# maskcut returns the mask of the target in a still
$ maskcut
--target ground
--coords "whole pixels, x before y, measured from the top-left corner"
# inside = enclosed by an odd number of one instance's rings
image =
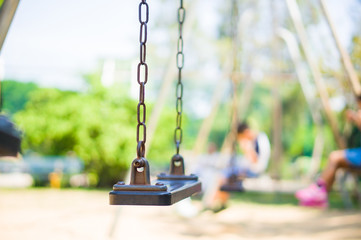
[[[0,240],[31,239],[41,240],[46,239],[58,240],[77,239],[100,239],[122,239],[191,240],[195,239],[204,240],[220,239],[225,240],[254,239],[361,239],[361,215],[359,210],[347,211],[340,209],[323,210],[302,208],[294,205],[285,203],[285,198],[278,204],[263,204],[262,195],[251,195],[256,200],[252,202],[249,196],[247,201],[233,200],[227,209],[216,214],[207,211],[203,212],[192,218],[181,217],[176,211],[180,207],[120,207],[108,205],[108,193],[104,191],[70,190],[30,189],[4,190],[0,191]],[[199,206],[199,201],[195,200],[192,204]],[[242,194],[235,197],[242,200]]]

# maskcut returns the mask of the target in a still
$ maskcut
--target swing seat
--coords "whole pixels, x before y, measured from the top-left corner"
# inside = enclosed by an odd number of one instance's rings
[[[245,191],[243,185],[243,181],[240,179],[239,179],[237,175],[234,175],[230,176],[226,184],[222,185],[220,189],[221,191],[232,192],[243,192]]]
[[[20,151],[21,141],[21,136],[20,132],[16,129],[14,124],[5,116],[4,115],[0,115],[0,157],[5,156],[17,157],[17,155]]]
[[[157,180],[155,185],[123,185],[123,183],[117,184],[114,185],[113,190],[109,194],[110,205],[145,205],[162,206],[171,205],[175,203],[191,196],[196,193],[201,191],[201,183],[197,180]]]
[[[242,181],[239,181],[239,182],[231,184],[226,184],[222,185],[220,189],[221,191],[232,192],[243,192],[245,191],[243,185]]]
[[[201,184],[198,180],[198,176],[194,175],[184,176],[184,175],[160,174],[154,185],[152,185],[150,181],[149,166],[148,161],[144,158],[138,158],[133,161],[131,169],[131,180],[129,185],[125,185],[124,182],[119,182],[113,186],[113,190],[109,194],[109,201],[110,205],[146,205],[161,206],[170,205],[189,197],[196,193],[201,191]]]

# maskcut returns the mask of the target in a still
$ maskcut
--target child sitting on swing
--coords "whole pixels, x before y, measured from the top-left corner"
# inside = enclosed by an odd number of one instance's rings
[[[295,197],[298,199],[301,206],[317,207],[328,208],[328,193],[331,189],[334,182],[336,173],[338,169],[343,168],[361,167],[361,147],[355,148],[342,150],[338,150],[331,152],[329,156],[327,165],[325,169],[322,173],[319,179],[315,183],[304,189],[300,190],[295,193]],[[346,120],[347,120],[355,124],[360,131],[361,129],[361,94],[357,99],[358,111],[349,110],[346,111]]]
[[[247,123],[243,122],[238,124],[237,129],[237,140],[241,149],[242,149],[243,153],[242,161],[238,164],[237,168],[238,174],[247,177],[256,177],[263,173],[267,168],[270,156],[270,144],[269,140],[267,136],[264,132],[258,132],[250,128]]]
[[[218,184],[218,188],[213,194],[209,194],[209,202],[207,208],[211,208],[214,212],[218,212],[226,208],[226,205],[229,198],[229,193],[225,191],[221,191],[220,188],[223,185],[227,183],[228,179],[234,175],[245,177],[256,177],[263,173],[267,168],[271,152],[269,139],[266,134],[262,132],[258,132],[250,128],[247,123],[243,122],[238,124],[237,129],[237,141],[244,155],[242,157],[242,161],[238,163],[236,158],[232,158],[231,161],[230,166],[224,170],[221,178]]]

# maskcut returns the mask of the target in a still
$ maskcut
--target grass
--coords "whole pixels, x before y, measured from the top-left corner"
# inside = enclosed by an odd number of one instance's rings
[[[244,203],[250,204],[271,205],[281,206],[284,205],[293,206],[297,206],[298,202],[293,194],[279,193],[275,193],[253,192],[248,191],[241,193],[232,193],[230,201],[231,204]],[[329,197],[330,209],[334,209],[345,210],[344,204],[342,200],[341,196],[339,192],[330,192]],[[107,189],[89,188],[63,188],[59,190],[71,191],[75,191],[102,192],[107,195],[111,188]],[[46,191],[51,190],[51,188],[45,187],[33,187],[26,189],[12,189],[2,188],[1,190],[2,192],[11,191],[31,191],[35,192],[39,191]],[[197,195],[193,197],[196,200],[200,200],[201,196]],[[354,199],[354,206],[356,209],[360,209],[357,204]]]
[[[245,203],[275,205],[286,205],[297,206],[299,201],[295,198],[293,194],[277,193],[272,193],[250,192],[245,192],[243,193],[233,193],[231,196],[231,202],[238,203]],[[330,209],[334,209],[345,210],[344,205],[341,196],[338,192],[330,192],[329,197]],[[354,206],[358,206],[355,203]]]

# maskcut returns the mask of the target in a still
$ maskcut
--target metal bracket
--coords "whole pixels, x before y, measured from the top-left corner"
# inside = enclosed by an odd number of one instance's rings
[[[131,174],[130,185],[150,185],[150,176],[149,165],[148,161],[144,158],[140,158],[138,159],[134,159],[131,165]]]
[[[170,174],[162,173],[157,176],[157,179],[160,180],[192,180],[196,181],[198,180],[198,176],[194,174],[187,175],[183,174],[185,173],[184,160],[182,156],[178,154],[176,154],[172,157],[170,167]]]
[[[113,186],[113,191],[166,191],[167,187],[163,184],[160,183],[155,185],[151,185],[150,180],[150,176],[149,165],[148,161],[144,158],[140,158],[139,160],[138,158],[134,160],[133,161],[131,165],[131,175],[130,184],[125,186],[124,182],[119,182]]]
[[[155,184],[151,186],[149,171],[149,164],[145,158],[141,158],[133,160],[131,167],[131,180],[129,185],[125,185],[124,182],[119,182],[113,186],[113,190],[109,194],[109,201],[111,205],[171,205],[196,193],[201,191],[201,184],[198,180],[197,176],[193,174],[189,176],[181,175],[173,175],[161,174]],[[184,171],[183,158],[175,157],[173,162],[181,161],[180,165],[176,163],[174,164],[175,168],[173,168],[174,172],[179,173],[180,169]]]
[[[170,167],[170,175],[184,175],[185,171],[184,164],[184,160],[182,156],[178,154],[176,154],[172,157]]]

